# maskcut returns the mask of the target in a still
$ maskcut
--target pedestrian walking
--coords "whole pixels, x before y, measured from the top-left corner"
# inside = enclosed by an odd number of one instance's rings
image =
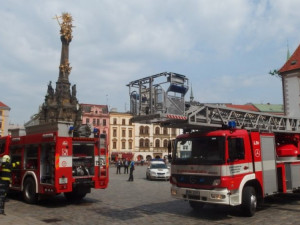
[[[16,167],[14,166],[21,164],[18,162],[11,164],[10,160],[10,156],[6,155],[4,155],[2,159],[2,163],[0,169],[0,214],[4,214],[5,215],[4,209],[5,205],[5,202],[9,200],[7,199],[6,199],[10,183],[11,183],[11,173],[12,167]]]
[[[130,172],[128,181],[133,181],[134,180],[133,176],[133,172],[135,168],[134,169],[135,165],[134,167],[134,161],[133,160],[130,162],[129,169]]]
[[[128,172],[129,162],[127,158],[126,159],[124,163],[124,174],[127,173],[128,175]]]
[[[121,166],[122,164],[120,159],[119,158],[116,164],[117,168],[117,169],[116,173],[119,174],[121,173],[120,168],[121,170]]]

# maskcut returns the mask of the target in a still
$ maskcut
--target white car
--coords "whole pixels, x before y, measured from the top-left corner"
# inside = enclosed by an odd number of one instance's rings
[[[150,163],[151,164],[147,167],[146,174],[146,178],[151,180],[155,179],[160,180],[169,180],[170,178],[170,170],[169,168],[164,162],[160,161],[154,161]]]

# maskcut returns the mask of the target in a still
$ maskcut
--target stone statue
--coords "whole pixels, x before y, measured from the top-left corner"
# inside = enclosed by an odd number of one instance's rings
[[[48,95],[51,97],[53,97],[54,93],[54,89],[52,87],[52,82],[50,81],[48,85]]]
[[[77,93],[76,89],[76,85],[75,83],[72,87],[72,97],[76,97],[76,91]]]

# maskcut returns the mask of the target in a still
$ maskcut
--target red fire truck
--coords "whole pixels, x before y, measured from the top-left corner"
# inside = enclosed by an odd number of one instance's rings
[[[67,123],[59,122],[60,123],[34,126],[26,129],[26,133],[21,130],[12,131],[12,136],[0,137],[0,159],[5,155],[10,155],[12,162],[20,162],[20,165],[12,170],[12,180],[11,189],[22,192],[25,201],[31,204],[36,203],[41,196],[45,195],[49,196],[63,193],[68,200],[81,200],[88,192],[89,194],[92,188],[99,189],[103,189],[107,187],[109,179],[107,142],[105,134],[99,134],[98,130],[91,130],[88,125],[82,125],[79,130],[75,132],[72,125]]]
[[[185,104],[184,97],[186,90],[186,80],[185,76],[173,73],[162,73],[131,82],[128,86],[137,90],[130,92],[131,110],[134,115],[132,122],[147,122],[158,123],[162,126],[183,129],[184,133],[176,138],[173,144],[169,145],[172,153],[171,170],[171,196],[188,201],[191,207],[195,209],[200,209],[206,204],[219,204],[233,206],[241,206],[246,216],[254,216],[258,204],[266,197],[280,193],[291,193],[300,190],[300,119],[277,115],[242,110],[238,110],[220,106],[207,104]],[[170,84],[166,92],[162,87],[163,83],[155,83],[154,78],[166,76]],[[145,96],[143,101],[139,96]]]

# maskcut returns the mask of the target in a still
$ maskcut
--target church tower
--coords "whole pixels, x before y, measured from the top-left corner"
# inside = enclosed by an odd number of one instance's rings
[[[71,86],[69,80],[69,76],[72,68],[70,67],[69,58],[69,45],[72,40],[72,17],[69,13],[64,13],[59,17],[55,16],[61,28],[60,31],[61,36],[60,38],[62,43],[61,56],[59,70],[59,76],[57,81],[55,90],[53,89],[51,80],[48,85],[48,89],[45,97],[45,101],[42,106],[41,110],[39,114],[39,124],[51,123],[56,122],[70,122],[75,124],[73,125],[81,125],[81,112],[76,95],[76,85]]]
[[[287,55],[288,58],[286,62],[279,71],[279,75],[280,75],[282,79],[283,97],[284,107],[284,111],[286,116],[295,117],[300,117],[300,44],[293,54],[289,58],[289,51]]]

